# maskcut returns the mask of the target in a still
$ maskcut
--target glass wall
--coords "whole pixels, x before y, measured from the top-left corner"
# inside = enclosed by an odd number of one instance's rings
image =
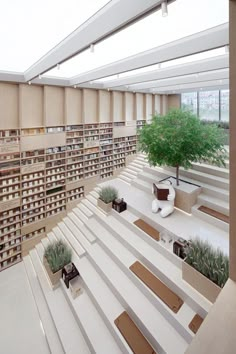
[[[215,120],[219,120],[219,91],[206,91],[202,92],[199,92],[199,116],[201,119],[215,121]]]
[[[221,93],[221,97],[220,95],[221,101],[221,106],[220,104],[221,110],[221,120],[224,121],[229,121],[229,90],[223,90],[219,93]]]
[[[197,114],[197,92],[192,92],[194,93],[185,93],[181,95],[181,102],[182,108],[189,110],[195,114]]]
[[[186,93],[181,94],[181,104],[182,108],[186,108],[196,114],[202,119],[218,121],[218,120],[225,121],[229,122],[229,90],[217,90],[213,91],[205,91]]]

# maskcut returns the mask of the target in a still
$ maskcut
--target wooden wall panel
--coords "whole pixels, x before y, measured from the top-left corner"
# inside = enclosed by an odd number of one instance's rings
[[[112,93],[112,113],[113,121],[115,122],[124,121],[124,96],[122,92],[119,92],[115,91],[113,92]]]
[[[58,87],[48,86],[44,86],[44,113],[45,125],[48,126],[59,126],[65,124],[64,121],[64,88]]]
[[[65,124],[70,125],[82,124],[82,90],[78,89],[70,88],[65,88]]]
[[[19,86],[19,114],[20,124],[22,128],[27,128],[40,127],[44,125],[43,112],[43,87],[41,86],[21,84]]]
[[[150,94],[145,94],[145,119],[148,121],[150,121],[152,117],[153,112],[152,111],[153,107],[152,100],[152,96],[154,95]]]
[[[161,114],[161,96],[156,94],[156,95],[153,96],[153,114]]]
[[[110,122],[112,121],[111,110],[111,93],[107,91],[101,90],[99,90],[98,93],[98,112],[99,122],[103,123],[104,122]]]
[[[0,129],[14,129],[19,127],[19,106],[18,89],[18,85],[5,83],[0,83]]]
[[[129,92],[125,92],[124,95],[124,109],[125,121],[128,122],[133,121],[134,119],[134,94]]]
[[[168,110],[172,109],[173,108],[180,108],[181,106],[181,95],[174,94],[176,95],[168,95]]]
[[[83,89],[83,121],[85,124],[90,123],[97,123],[98,121],[98,94],[97,90],[85,89]]]
[[[144,102],[144,94],[140,93],[136,93],[135,96],[135,119],[138,120],[143,120],[145,119]]]

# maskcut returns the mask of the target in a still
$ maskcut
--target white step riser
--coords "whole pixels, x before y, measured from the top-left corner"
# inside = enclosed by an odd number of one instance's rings
[[[202,193],[203,192],[207,195],[220,199],[224,201],[229,202],[229,193],[225,193],[222,189],[222,191],[216,191],[213,189],[209,189],[211,188],[205,187],[203,185],[202,189]]]
[[[123,171],[121,175],[126,177],[130,179],[131,180],[137,177],[133,175],[128,172]]]
[[[35,269],[37,274],[39,278],[39,282],[45,298],[47,302],[52,318],[53,317],[56,327],[61,339],[61,341],[63,344],[64,352],[70,354],[76,354],[76,348],[80,347],[79,341],[81,340],[81,342],[84,353],[88,354],[89,352],[87,345],[87,343],[85,344],[84,338],[76,324],[76,321],[69,309],[65,308],[65,304],[67,304],[66,300],[59,296],[58,301],[55,297],[55,292],[52,292],[52,290],[47,290],[48,285],[46,279],[46,275],[42,265],[36,251],[30,251],[30,256]],[[59,304],[58,303],[59,298],[63,305],[64,311],[68,312],[66,316],[69,316],[73,322],[73,331],[74,332],[70,333],[70,328],[68,328],[68,334],[65,333],[65,326],[60,315],[60,310],[57,309],[53,303]],[[71,339],[68,337],[73,337],[74,341],[77,343],[72,350]],[[67,322],[69,318],[66,318],[66,324],[70,327],[70,323]],[[61,289],[59,288],[55,291],[59,291],[60,296]],[[78,332],[75,334],[75,325]],[[75,336],[80,335],[80,339]],[[44,273],[39,274],[39,271]],[[51,305],[50,307],[49,302]]]
[[[129,349],[129,348],[117,329],[116,328],[114,324],[114,319],[109,318],[107,314],[106,313],[106,297],[104,297],[104,301],[103,303],[99,302],[96,295],[97,291],[93,290],[94,286],[94,280],[92,284],[87,282],[86,274],[81,273],[81,277],[83,278],[83,283],[92,301],[100,315],[103,319],[113,336],[118,345],[122,351],[122,353],[126,353],[129,354],[133,352]],[[120,305],[119,304],[120,308],[118,313],[117,311],[117,316],[124,311],[124,308]],[[104,282],[103,289],[106,285],[107,286]],[[88,260],[86,261],[90,263]],[[116,298],[115,301],[117,301]],[[81,270],[81,265],[80,268]]]
[[[193,165],[192,168],[193,170],[202,172],[213,176],[217,176],[222,178],[229,179],[229,172],[227,171],[222,170],[214,169],[214,166],[197,165]]]
[[[229,216],[229,207],[227,208],[223,206],[220,205],[220,201],[219,199],[219,203],[214,203],[205,199],[204,198],[204,197],[200,195],[197,200],[197,204],[205,206],[217,211],[226,215]]]
[[[169,252],[166,248],[160,245],[160,241],[158,242],[153,239],[149,236],[144,233],[144,232],[134,225],[124,218],[118,213],[114,210],[112,210],[112,215],[119,221],[123,223],[126,227],[130,229],[130,231],[134,232],[147,243],[152,247],[162,254],[169,260],[174,264],[181,269],[182,265],[182,260],[173,253]],[[142,214],[136,218],[142,218]],[[129,209],[131,211],[130,206]]]
[[[30,285],[35,301],[39,314],[40,319],[42,323],[47,341],[50,348],[50,352],[53,354],[64,354],[63,344],[62,346],[61,340],[56,328],[52,317],[46,301],[36,274],[35,273],[34,268],[29,255],[24,257],[23,261]]]
[[[128,167],[129,169],[135,171],[133,172],[140,173],[142,170],[142,168],[138,168],[134,166],[132,164],[128,165]]]
[[[96,237],[92,234],[89,232],[87,232],[87,230],[84,224],[82,224],[82,226],[77,217],[74,213],[68,213],[68,216],[76,226],[79,230],[80,232],[84,234],[85,237],[90,243],[94,243],[96,241]]]
[[[128,183],[129,185],[132,180],[131,179],[126,177],[121,174],[121,175],[118,176],[118,177],[127,183]]]
[[[88,219],[93,216],[93,214],[86,206],[85,204],[84,206],[83,199],[81,203],[79,203],[78,207],[85,215]]]
[[[145,192],[150,193],[151,191],[151,186],[149,187],[145,185],[144,185],[141,183],[139,183],[139,179],[137,179],[133,181],[132,184],[133,186],[139,189],[144,191]],[[141,181],[142,183],[142,180]]]
[[[151,334],[151,329],[147,328],[144,323],[143,320],[142,316],[137,315],[137,314],[133,309],[133,307],[131,303],[127,298],[126,291],[122,289],[121,283],[118,287],[116,280],[115,282],[113,278],[107,275],[106,266],[104,269],[104,267],[100,265],[100,261],[97,260],[95,255],[93,254],[88,254],[89,258],[94,266],[97,270],[106,283],[110,288],[113,292],[121,304],[128,312],[137,324],[140,329],[145,337],[146,337],[154,348],[158,348],[158,353],[162,354],[166,353],[160,345],[161,345],[161,338],[159,342],[158,342],[156,338]],[[126,278],[127,276],[123,273]],[[174,332],[174,328],[172,326],[173,330]],[[182,340],[184,339],[182,336]],[[175,332],[176,334],[176,329]]]
[[[187,342],[190,343],[192,339],[191,333],[185,328],[181,324],[165,306],[163,302],[157,297],[147,288],[143,282],[141,282],[113,252],[106,244],[106,243],[101,240],[100,245],[104,250],[123,271],[128,277],[146,297],[155,307],[173,326],[180,334],[180,335],[184,337]],[[140,253],[137,252],[131,247],[126,244],[126,248],[130,250],[133,254],[137,253],[136,254],[137,259],[140,259]],[[107,230],[118,239],[117,235],[114,235],[114,230],[105,224]]]
[[[229,224],[226,223],[205,213],[200,211],[195,207],[193,207],[192,210],[192,214],[196,216],[200,219],[207,222],[216,227],[226,232],[229,232]]]
[[[62,284],[61,283],[61,288],[64,294],[65,298],[66,299],[69,306],[74,316],[79,328],[82,333],[85,340],[92,354],[96,354],[96,351],[91,342],[89,337],[84,329],[83,325],[80,320],[78,315],[75,310],[68,296],[67,288]]]
[[[165,284],[174,290],[183,300],[188,302],[188,303],[194,311],[200,313],[203,317],[207,314],[206,310],[201,306],[199,306],[198,296],[196,299],[195,295],[195,292],[194,292],[187,290],[187,292],[180,287],[179,284],[175,285],[175,280],[171,281],[169,278],[165,276],[164,271],[162,272],[161,273],[159,267],[155,266],[155,264],[150,261],[150,254],[145,257],[143,253],[144,253],[142,249],[140,249],[138,250],[133,251],[137,257],[141,259],[144,264],[154,273],[164,282],[167,283]],[[124,244],[127,249],[134,250],[133,246],[129,244],[128,240],[124,240],[116,230],[112,229],[113,234],[115,235],[116,233],[118,241],[119,240],[121,240],[121,243]],[[182,260],[177,257],[174,258],[177,258],[178,265],[181,265],[177,267],[182,269]],[[149,220],[151,219],[146,218],[145,220],[153,226],[151,221],[150,223]],[[142,215],[137,215],[136,213],[137,217],[142,217]],[[133,214],[135,214],[135,211],[132,211]],[[159,253],[162,255],[162,252]]]
[[[121,173],[127,173],[133,177],[133,178],[137,176],[138,174],[139,173],[132,170],[128,167]]]
[[[96,200],[96,205],[91,202],[87,197],[82,201],[84,204],[92,213],[94,217],[94,214],[96,214],[101,217],[105,217],[106,216],[105,212],[103,212],[101,208],[97,207],[97,202]]]

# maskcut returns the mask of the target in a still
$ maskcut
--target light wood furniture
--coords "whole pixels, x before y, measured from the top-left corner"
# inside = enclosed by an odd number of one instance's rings
[[[143,282],[166,304],[174,313],[177,313],[183,304],[183,300],[170,289],[159,279],[144,266],[138,261],[137,261],[128,268]]]
[[[157,353],[151,346],[139,329],[129,316],[127,312],[125,310],[114,322],[117,327],[123,336],[130,347],[134,354],[157,354]]]

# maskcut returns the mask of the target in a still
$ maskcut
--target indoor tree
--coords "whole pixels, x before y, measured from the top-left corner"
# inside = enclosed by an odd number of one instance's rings
[[[215,125],[209,125],[203,124],[199,118],[189,111],[180,109],[171,109],[165,116],[157,115],[153,116],[150,124],[146,124],[139,132],[139,146],[140,150],[147,154],[148,160],[152,166],[161,165],[171,166],[176,168],[176,177],[177,185],[179,185],[179,167],[190,168],[192,162],[202,162],[206,161],[218,166],[225,166],[226,152],[224,148],[224,133]]]

